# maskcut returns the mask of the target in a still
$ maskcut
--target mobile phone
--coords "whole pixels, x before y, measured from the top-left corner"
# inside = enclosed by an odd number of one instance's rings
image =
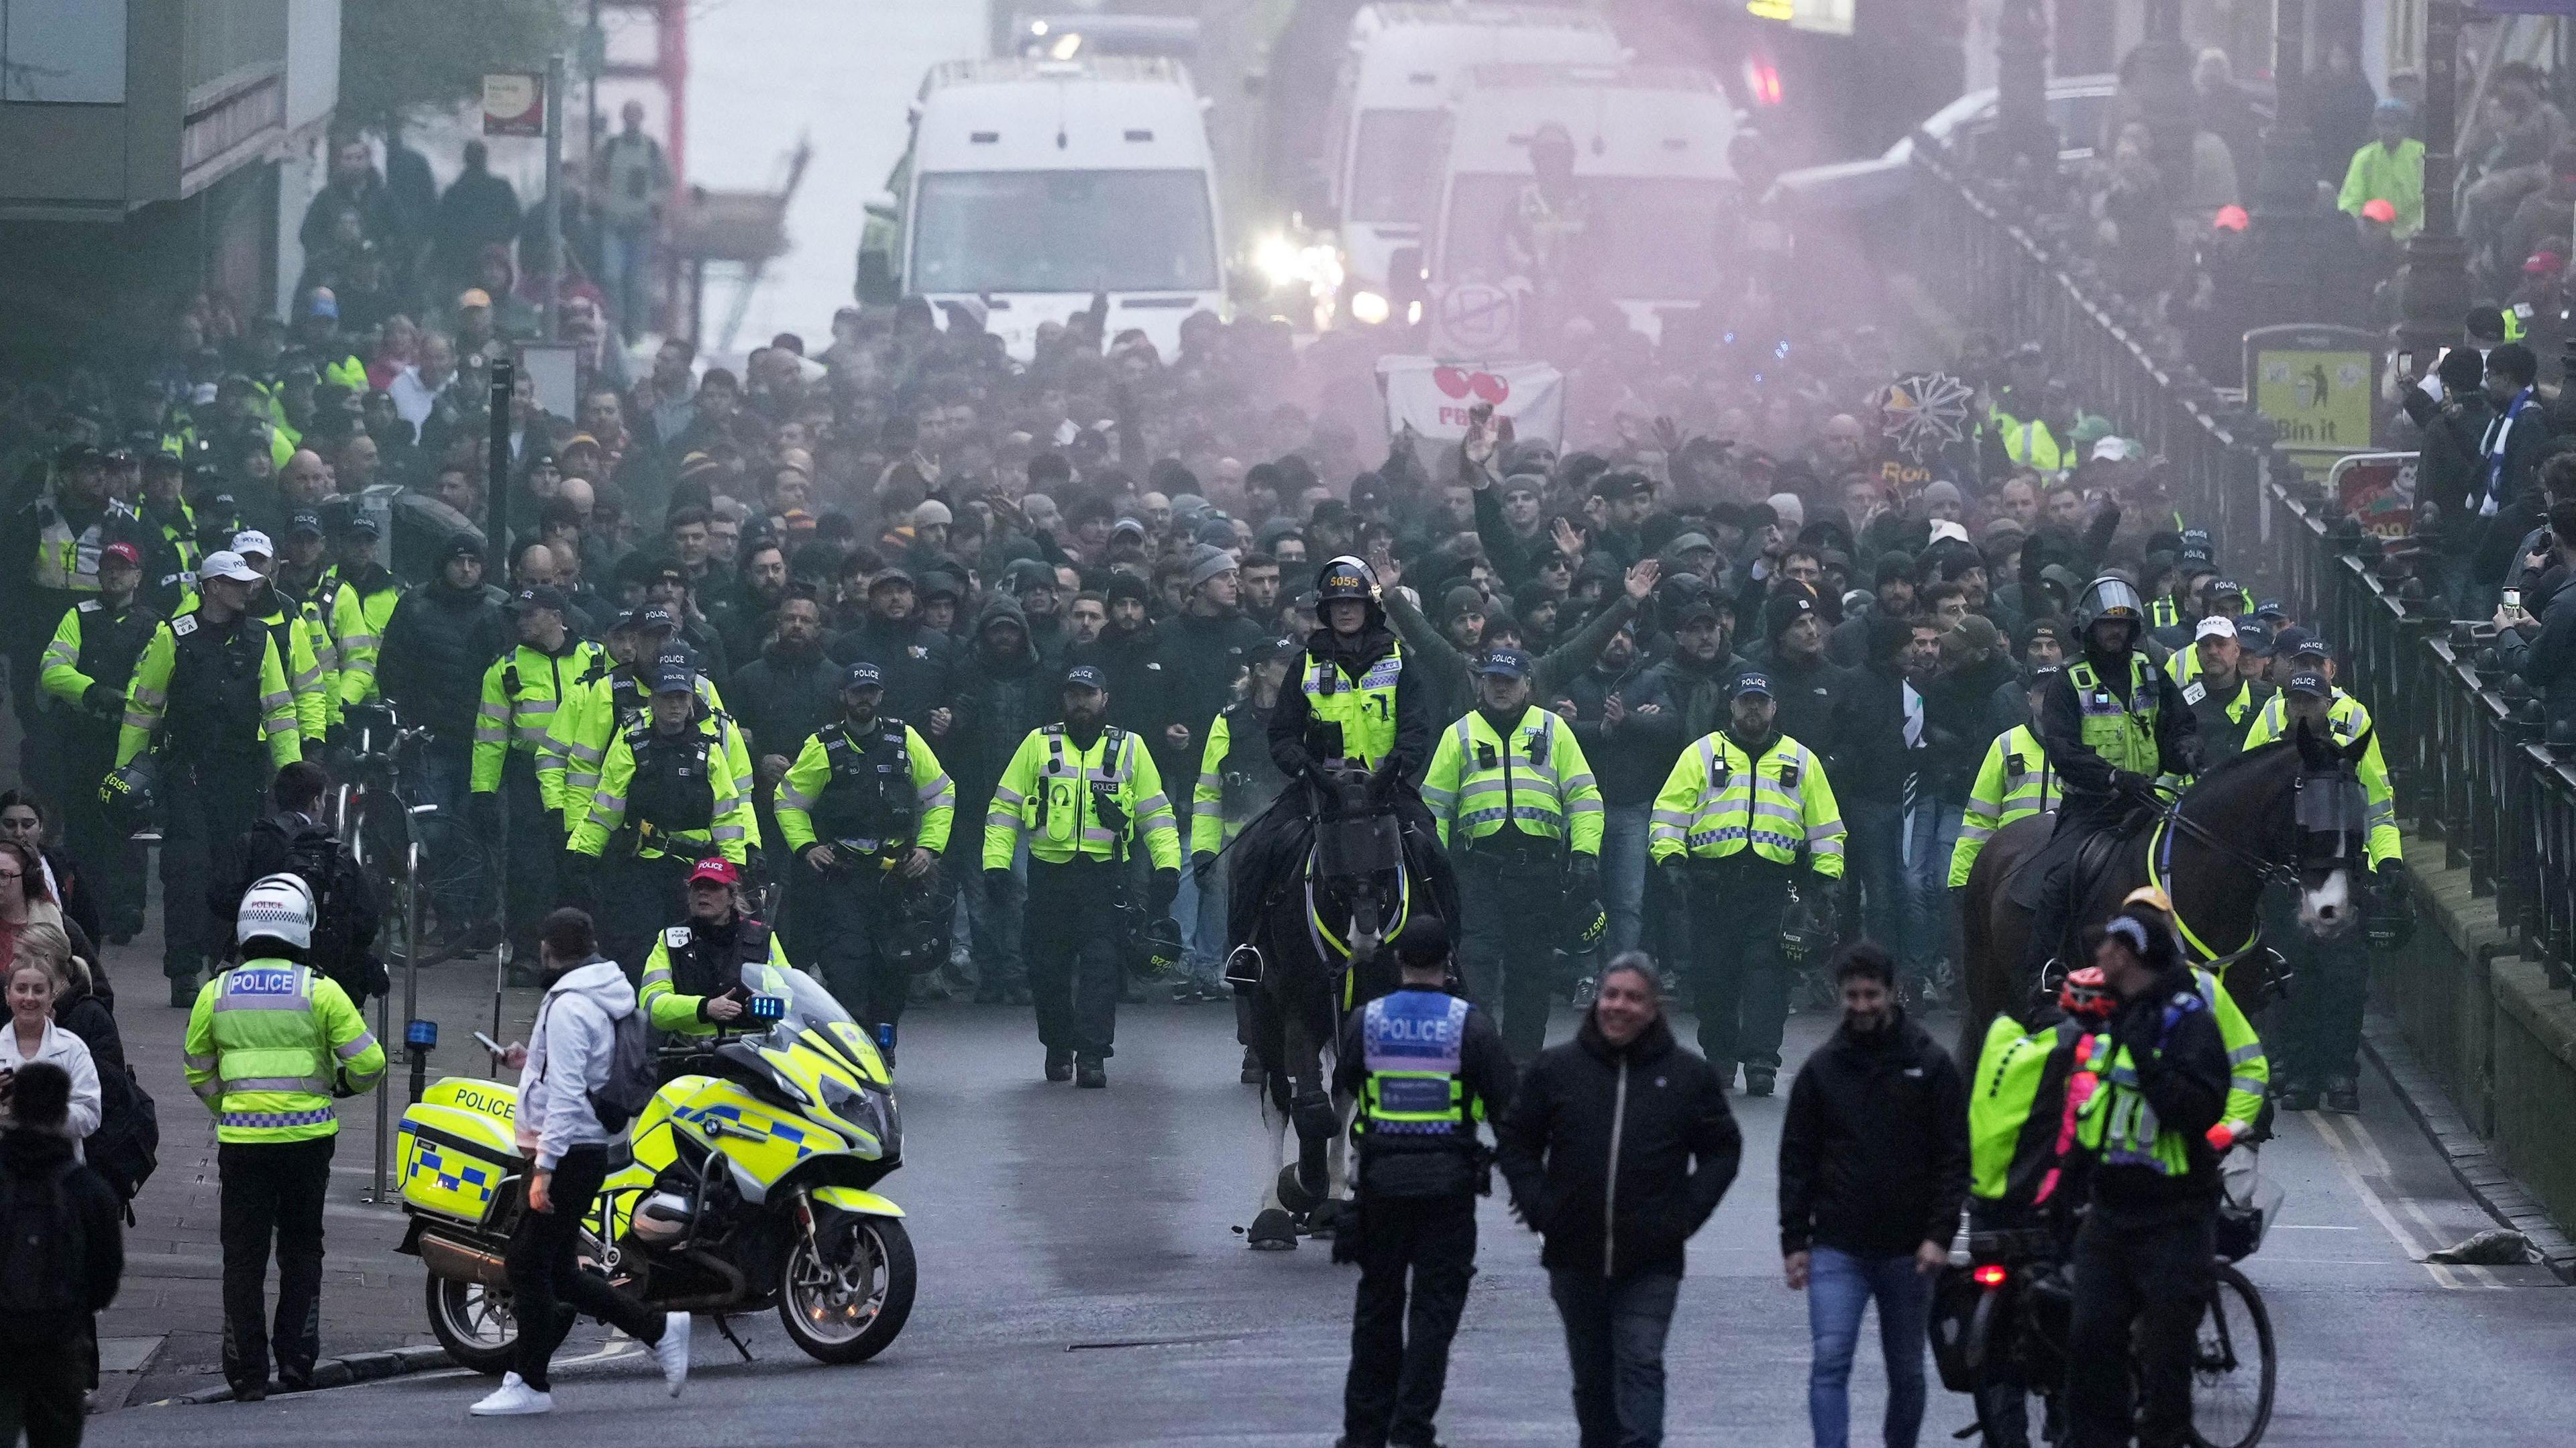
[[[2504,608],[2509,611],[2517,612],[2521,611],[2521,591],[2517,588],[2508,588],[2502,589],[2502,603]]]
[[[2412,377],[2416,375],[2415,366],[2415,355],[2411,350],[2398,353],[2397,364],[2398,373],[2402,377]]]
[[[504,1057],[508,1049],[483,1032],[478,1030],[472,1033],[474,1039],[486,1049],[489,1054],[496,1058]]]

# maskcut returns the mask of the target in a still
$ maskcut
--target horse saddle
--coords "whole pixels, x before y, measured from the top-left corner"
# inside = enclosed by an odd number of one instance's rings
[[[2114,821],[2091,828],[2066,827],[2064,816],[2047,844],[2020,863],[2005,885],[2008,900],[2020,909],[2037,911],[2053,889],[2063,893],[2062,898],[2080,900],[2087,898],[2113,866],[2120,848],[2152,826],[2161,811],[2143,803],[2129,805]]]

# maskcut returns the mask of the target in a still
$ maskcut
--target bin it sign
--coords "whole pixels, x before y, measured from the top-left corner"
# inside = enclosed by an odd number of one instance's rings
[[[2277,427],[2279,444],[2312,476],[2321,478],[2336,458],[2371,447],[2374,337],[2357,329],[2316,326],[2289,326],[2260,329],[2245,334],[2246,374],[2254,410]]]

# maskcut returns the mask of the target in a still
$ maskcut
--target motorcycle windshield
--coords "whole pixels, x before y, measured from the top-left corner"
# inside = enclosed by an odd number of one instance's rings
[[[845,1008],[814,978],[800,970],[759,962],[745,964],[740,972],[744,983],[758,994],[780,998],[786,1003],[784,1016],[772,1027],[781,1041],[790,1041],[809,1029],[831,1036],[834,1023],[858,1024]]]

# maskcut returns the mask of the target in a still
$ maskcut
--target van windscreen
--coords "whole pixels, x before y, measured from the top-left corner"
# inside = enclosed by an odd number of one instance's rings
[[[1570,240],[1565,264],[1586,288],[1617,300],[1697,301],[1715,290],[1731,234],[1733,183],[1711,179],[1578,176],[1586,220],[1580,237]],[[1524,189],[1533,183],[1528,175],[1471,173],[1454,176],[1435,278],[1444,283],[1474,280],[1501,282],[1513,273],[1504,245]]]
[[[1445,115],[1437,110],[1372,109],[1359,116],[1345,221],[1419,224],[1429,219],[1436,205],[1441,160],[1440,135]]]
[[[1212,291],[1221,285],[1205,174],[1186,170],[951,172],[925,175],[920,186],[909,286],[914,293]]]

